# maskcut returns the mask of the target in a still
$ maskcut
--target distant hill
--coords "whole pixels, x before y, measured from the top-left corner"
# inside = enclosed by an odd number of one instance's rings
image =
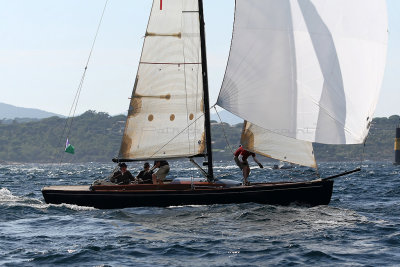
[[[229,123],[227,124],[234,125],[239,123],[243,123],[243,119],[240,118],[229,112],[225,110],[221,110],[223,111],[219,111],[218,113],[221,118],[222,122]],[[216,113],[212,113],[210,114],[211,120],[218,122],[220,122],[220,120],[217,114]]]
[[[58,162],[62,156],[64,162],[109,162],[115,156],[119,149],[120,144],[126,117],[122,115],[111,117],[107,113],[88,111],[81,115],[74,118],[73,128],[69,136],[69,140],[75,147],[75,156],[62,152],[66,138],[64,130],[66,118],[52,117],[33,122],[5,124],[0,122],[0,161],[13,162]]]
[[[39,119],[48,118],[53,116],[64,117],[61,115],[44,111],[39,109],[19,107],[3,103],[0,103],[0,120],[10,120],[18,118],[35,119]]]
[[[70,143],[75,146],[75,155],[63,153],[63,148],[66,138],[62,133],[67,119],[54,117],[31,122],[5,123],[0,120],[0,163],[5,162],[58,162],[61,155],[64,162],[108,162],[117,155],[120,145],[126,118],[126,115],[111,116],[106,113],[100,112],[88,111],[74,119],[74,123],[69,138]],[[395,133],[395,129],[400,117],[396,115],[388,118],[374,118],[369,137],[365,147],[364,160],[392,161],[394,156],[393,148]],[[219,123],[213,122],[211,126],[214,156],[214,160],[232,160],[231,147],[234,151],[238,146],[242,129],[242,122],[232,126],[226,123]],[[362,157],[363,145],[331,145],[313,144],[316,157],[319,162],[328,161],[360,161]],[[227,144],[226,139],[228,139],[231,149]],[[265,157],[261,161],[268,161]]]

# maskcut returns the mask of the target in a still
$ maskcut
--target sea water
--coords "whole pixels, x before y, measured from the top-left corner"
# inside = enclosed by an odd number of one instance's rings
[[[52,165],[48,164],[24,164],[0,165],[0,265],[9,266],[220,266],[291,266],[295,265],[342,266],[400,266],[400,168],[384,162],[363,162],[362,172],[336,179],[331,205],[313,207],[295,206],[275,206],[250,203],[241,204],[198,206],[179,206],[163,208],[131,208],[116,210],[103,210],[66,204],[58,205],[45,204],[40,189],[48,185],[68,185],[87,184],[97,179],[107,177],[114,165],[97,163]],[[316,174],[311,169],[297,167],[289,170],[273,170],[266,163],[264,169],[252,168],[250,182],[314,179]],[[214,173],[222,179],[241,180],[240,171],[230,162],[218,162]],[[361,163],[325,163],[320,165],[321,176],[327,176],[358,167]],[[172,162],[170,177],[199,177],[197,170],[187,163]],[[134,173],[138,171],[139,164],[130,164],[130,170]]]

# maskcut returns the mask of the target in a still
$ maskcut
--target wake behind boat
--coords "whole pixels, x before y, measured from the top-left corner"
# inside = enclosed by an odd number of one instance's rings
[[[318,174],[313,148],[313,142],[329,144],[357,144],[365,142],[371,123],[383,77],[387,45],[387,16],[385,0],[287,1],[263,0],[247,1],[237,0],[235,11],[235,19],[230,54],[217,105],[244,119],[244,126],[240,142],[246,150],[282,161],[314,168]],[[330,177],[302,182],[256,183],[245,187],[239,183],[215,179],[213,169],[212,146],[206,48],[202,0],[154,0],[144,40],[143,48],[129,107],[128,115],[118,157],[113,160],[117,163],[178,158],[191,160],[204,176],[202,180],[186,178],[160,184],[149,184],[74,186],[52,186],[41,189],[47,203],[64,203],[105,208],[119,208],[143,206],[200,205],[253,202],[257,203],[286,205],[294,202],[312,205],[327,205],[331,198],[334,178],[354,172],[359,169]],[[195,162],[195,158],[204,158],[205,171]]]

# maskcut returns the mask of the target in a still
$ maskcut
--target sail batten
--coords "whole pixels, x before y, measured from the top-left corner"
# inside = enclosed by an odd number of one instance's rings
[[[306,141],[330,144],[349,144],[362,143],[366,138],[376,105],[383,78],[386,56],[388,33],[387,13],[385,0],[337,0],[333,1],[319,0],[248,0],[236,2],[235,21],[230,54],[224,79],[218,99],[217,104],[227,110],[250,122],[279,135]]]
[[[202,69],[199,16],[198,12],[186,12],[192,10],[198,10],[198,0],[170,0],[163,2],[160,10],[160,0],[154,0],[146,32],[135,84],[132,95],[120,151],[119,158],[130,160],[161,159],[185,157],[189,157],[204,153],[205,147],[204,132],[205,134],[204,119]]]

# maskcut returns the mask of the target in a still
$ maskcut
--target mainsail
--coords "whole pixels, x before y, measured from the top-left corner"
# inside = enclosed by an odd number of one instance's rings
[[[298,140],[274,133],[249,122],[245,121],[241,138],[241,143],[244,148],[248,150],[264,156],[280,160],[314,168],[318,168],[315,160],[312,143]]]
[[[362,143],[367,136],[377,102],[383,77],[386,58],[388,28],[386,2],[382,0],[251,0],[242,1],[238,0],[236,5],[234,29],[230,55],[224,79],[217,104],[240,117],[263,128],[280,135],[301,140],[330,144],[347,144]]]
[[[154,0],[147,29],[135,84],[133,91],[124,133],[119,155],[119,159],[141,159],[183,157],[203,154],[205,149],[203,90],[201,56],[201,48],[198,0]]]

